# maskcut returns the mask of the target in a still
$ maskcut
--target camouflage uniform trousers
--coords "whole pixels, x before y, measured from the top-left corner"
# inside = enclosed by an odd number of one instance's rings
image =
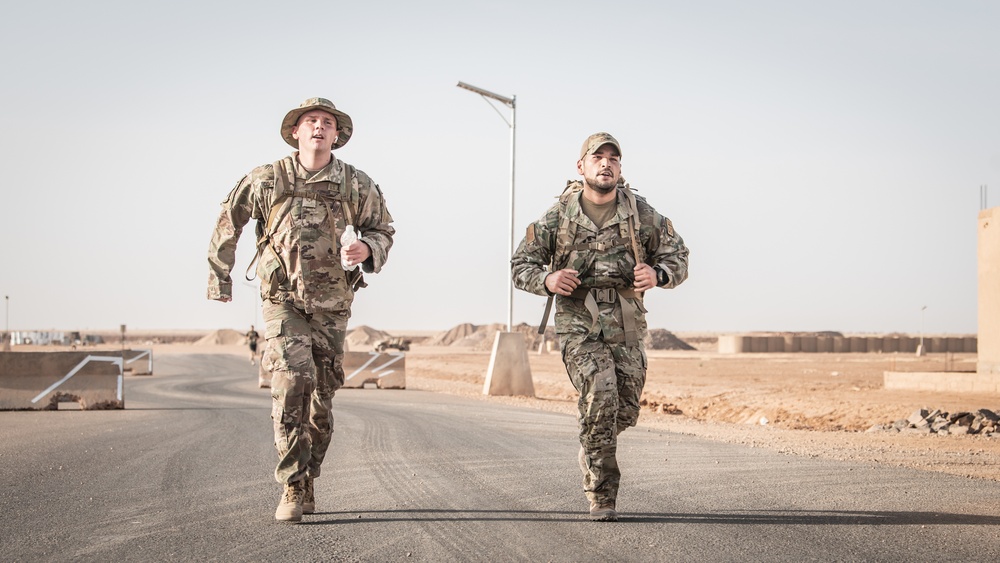
[[[642,340],[630,346],[623,342],[605,342],[601,336],[573,333],[560,335],[563,360],[572,383],[579,393],[578,406],[579,438],[586,457],[581,465],[584,492],[591,502],[616,501],[621,478],[616,456],[618,434],[637,423],[640,410],[639,402],[645,382],[647,361]]]
[[[308,314],[289,303],[263,302],[263,315],[266,325],[266,367],[271,374],[272,414],[275,445],[280,458],[274,473],[276,480],[283,484],[320,476],[321,466],[331,441],[333,432],[332,399],[335,393],[344,383],[343,361],[345,336],[349,312],[332,312]]]

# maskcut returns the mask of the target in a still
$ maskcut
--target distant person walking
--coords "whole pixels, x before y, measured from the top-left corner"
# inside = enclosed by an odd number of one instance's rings
[[[257,167],[241,179],[225,199],[207,254],[210,269],[207,298],[227,302],[232,300],[232,278],[236,246],[244,225],[255,218],[257,240],[256,273],[260,277],[266,344],[262,364],[270,371],[275,444],[279,457],[274,476],[284,489],[275,513],[276,520],[296,522],[315,510],[314,480],[318,478],[333,433],[332,397],[344,383],[343,359],[345,334],[356,289],[365,286],[361,272],[378,273],[386,262],[395,231],[380,188],[367,174],[336,158],[331,151],[344,146],[352,136],[353,120],[325,98],[311,98],[286,114],[280,126],[281,137],[297,151],[279,161]]]
[[[257,347],[259,337],[259,333],[254,330],[254,326],[252,324],[249,331],[245,335],[248,344],[250,355],[250,361],[251,365],[254,365],[258,354]]]
[[[655,287],[672,288],[686,280],[688,271],[688,250],[669,219],[659,214],[644,198],[635,195],[621,178],[621,145],[609,133],[596,133],[584,141],[576,167],[583,180],[570,182],[559,199],[541,219],[528,226],[526,235],[512,257],[512,280],[517,288],[556,299],[555,325],[569,379],[579,393],[578,410],[580,449],[579,457],[585,495],[590,502],[589,516],[594,520],[615,521],[618,517],[616,506],[620,477],[616,456],[618,434],[637,423],[647,364],[643,341],[647,330],[642,293]]]

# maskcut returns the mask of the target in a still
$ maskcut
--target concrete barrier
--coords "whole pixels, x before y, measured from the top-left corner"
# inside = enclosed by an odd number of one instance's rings
[[[148,350],[124,350],[124,371],[133,375],[153,375],[153,362],[152,349]],[[107,355],[114,355],[112,352]]]
[[[1000,394],[1000,374],[988,374],[972,372],[898,372],[884,371],[884,389],[966,393],[985,393]]]
[[[344,388],[363,388],[372,385],[380,389],[405,389],[405,353],[399,352],[345,352],[344,356],[343,365],[345,376]]]
[[[68,351],[64,352],[5,352],[0,355],[0,410],[57,410],[59,403],[77,402],[82,410],[124,409],[122,359],[121,353]]]

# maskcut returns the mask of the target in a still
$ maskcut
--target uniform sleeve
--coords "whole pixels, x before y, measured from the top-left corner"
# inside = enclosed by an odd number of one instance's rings
[[[558,223],[558,213],[550,210],[542,219],[529,225],[525,234],[511,259],[511,274],[514,287],[521,290],[538,295],[550,295],[544,284],[545,277],[550,273],[548,269],[551,263],[555,236]]]
[[[362,172],[358,171],[356,178],[360,195],[359,210],[357,220],[360,235],[359,239],[368,245],[371,251],[371,255],[362,265],[362,270],[367,273],[379,273],[387,260],[388,254],[394,242],[395,229],[391,224],[393,220],[387,208],[384,197],[378,185]]]
[[[237,243],[244,227],[252,217],[254,207],[252,193],[251,175],[247,174],[239,181],[222,204],[222,208],[212,235],[208,251],[209,275],[207,293],[207,299],[232,298],[232,286],[231,271],[235,263],[235,254]]]
[[[667,272],[669,279],[666,285],[658,286],[667,289],[676,287],[686,280],[688,275],[688,259],[689,251],[680,235],[675,231],[671,222],[668,218],[656,214],[655,233],[649,240],[647,250],[649,254],[648,263]]]

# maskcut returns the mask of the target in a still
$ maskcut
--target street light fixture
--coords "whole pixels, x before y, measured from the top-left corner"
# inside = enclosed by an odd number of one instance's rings
[[[509,122],[498,109],[491,102],[490,105],[500,116],[508,126],[511,132],[510,173],[509,214],[508,261],[513,254],[514,248],[514,205],[515,183],[515,149],[516,127],[516,96],[506,97],[475,86],[470,85],[460,81],[457,86],[481,95],[489,104],[489,99],[497,100],[511,109],[511,118]],[[507,332],[511,332],[512,328],[513,296],[513,283],[508,270],[506,277],[508,289],[508,301]]]

